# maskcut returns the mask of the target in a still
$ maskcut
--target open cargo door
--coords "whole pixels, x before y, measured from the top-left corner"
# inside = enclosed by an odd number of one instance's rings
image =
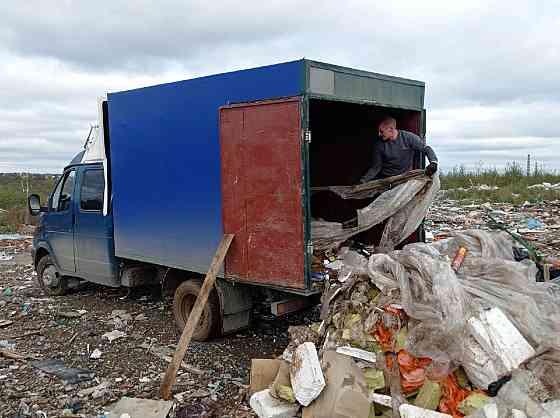
[[[236,236],[226,258],[225,265],[226,276],[241,281],[301,289],[305,288],[304,265],[304,212],[302,202],[303,181],[301,119],[301,97],[289,99],[227,106],[220,109],[221,170],[222,178],[222,204],[224,233]]]

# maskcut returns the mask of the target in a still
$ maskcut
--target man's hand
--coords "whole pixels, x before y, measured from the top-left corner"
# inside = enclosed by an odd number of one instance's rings
[[[439,165],[435,162],[431,162],[426,168],[425,170],[425,174],[431,177],[436,173],[438,166]]]

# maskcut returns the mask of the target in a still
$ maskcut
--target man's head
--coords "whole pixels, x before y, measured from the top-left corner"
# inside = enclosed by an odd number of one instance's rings
[[[380,138],[385,141],[390,140],[395,140],[398,135],[396,120],[393,118],[388,116],[383,118],[380,123],[378,129]]]

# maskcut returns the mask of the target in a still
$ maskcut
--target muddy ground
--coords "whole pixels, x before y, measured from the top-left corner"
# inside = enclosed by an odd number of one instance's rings
[[[160,382],[168,363],[153,352],[171,356],[179,335],[174,323],[169,301],[161,299],[158,289],[145,289],[132,293],[125,289],[112,289],[90,284],[85,285],[65,296],[47,298],[36,284],[27,241],[0,241],[0,286],[0,347],[25,357],[21,359],[10,359],[0,356],[0,417],[48,416],[98,416],[103,414],[106,406],[124,396],[157,399]],[[181,370],[173,393],[180,394],[177,409],[178,417],[239,417],[252,416],[246,398],[251,358],[271,358],[281,354],[288,342],[287,329],[289,325],[309,323],[318,319],[318,308],[314,308],[279,320],[257,310],[253,328],[206,343],[192,343],[186,357],[189,368]],[[547,227],[524,233],[548,256],[560,255],[560,203],[517,206],[490,204],[494,217],[522,229],[532,217],[541,220]],[[431,236],[446,234],[450,231],[483,226],[488,208],[461,205],[442,198],[431,209],[427,226]],[[42,372],[33,366],[33,361],[59,359],[66,367],[83,368],[95,373],[94,379],[76,384],[64,384],[60,378]],[[111,342],[102,335],[116,329],[126,335]],[[100,358],[91,358],[96,349],[101,352]]]

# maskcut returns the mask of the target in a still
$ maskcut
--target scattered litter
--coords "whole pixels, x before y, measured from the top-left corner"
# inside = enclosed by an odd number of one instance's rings
[[[7,255],[3,253],[0,253],[0,261],[10,261],[14,259],[15,257],[12,255]]]
[[[9,340],[0,340],[0,348],[11,350],[15,349],[16,345],[16,343],[8,341]]]
[[[110,332],[108,332],[102,335],[102,338],[108,339],[110,343],[115,340],[126,336],[126,333],[123,332],[119,330],[114,330]]]
[[[48,374],[52,374],[60,378],[65,385],[71,384],[76,384],[80,382],[91,380],[95,377],[95,373],[89,370],[80,368],[71,368],[65,367],[63,361],[56,359],[49,360],[31,362],[32,366]]]
[[[527,228],[531,230],[540,229],[544,228],[545,226],[543,223],[538,220],[534,218],[530,218],[527,222]]]
[[[173,405],[173,401],[169,401],[155,400],[135,398],[123,397],[116,403],[108,407],[107,418],[124,418],[123,415],[127,415],[131,418],[166,418],[170,411]]]
[[[98,349],[96,349],[91,353],[90,358],[93,359],[100,359],[102,355],[102,352]]]
[[[80,310],[76,311],[60,312],[59,311],[58,316],[65,318],[69,318],[70,319],[74,318],[78,318],[84,315],[84,314],[88,312],[85,310]]]
[[[8,287],[3,290],[2,295],[8,297],[12,296],[13,292],[14,291],[10,288]]]

